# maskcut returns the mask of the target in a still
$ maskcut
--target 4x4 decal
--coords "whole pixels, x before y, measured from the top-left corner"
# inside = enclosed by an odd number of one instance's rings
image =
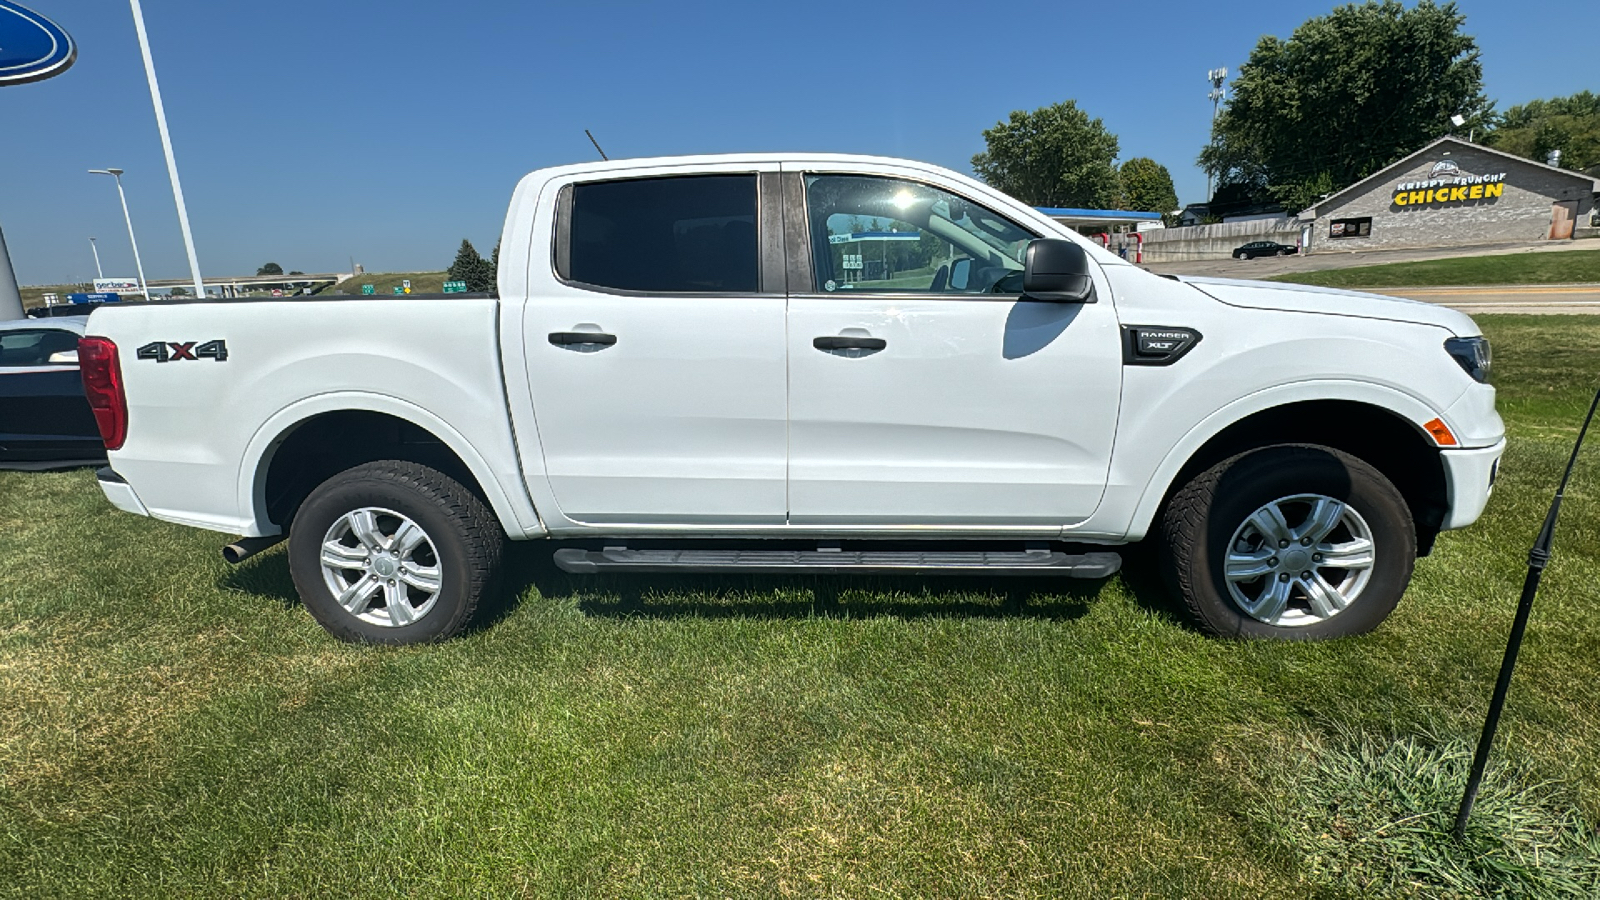
[[[219,339],[197,344],[197,342],[152,342],[139,347],[136,352],[136,357],[141,360],[153,360],[159,363],[165,363],[171,361],[209,359],[221,362],[228,360],[228,353],[225,341]]]

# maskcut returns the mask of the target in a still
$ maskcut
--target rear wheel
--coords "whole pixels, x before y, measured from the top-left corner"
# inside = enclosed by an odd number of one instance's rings
[[[1331,448],[1309,445],[1285,445],[1252,451],[1218,463],[1183,487],[1170,501],[1162,525],[1162,560],[1166,580],[1203,630],[1222,636],[1315,639],[1360,634],[1374,629],[1395,608],[1410,579],[1416,555],[1415,529],[1404,498],[1380,472],[1358,459]]]
[[[381,461],[354,467],[330,478],[312,492],[296,513],[289,540],[289,565],[299,595],[318,622],[333,635],[347,641],[386,644],[412,644],[447,639],[469,626],[497,580],[505,536],[483,502],[456,481],[432,468],[406,461]]]

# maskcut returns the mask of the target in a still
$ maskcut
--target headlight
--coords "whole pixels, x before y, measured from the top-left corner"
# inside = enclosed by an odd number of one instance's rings
[[[1475,380],[1481,383],[1487,383],[1491,380],[1492,358],[1490,343],[1487,339],[1481,337],[1451,338],[1446,340],[1444,346],[1446,350],[1465,371]]]

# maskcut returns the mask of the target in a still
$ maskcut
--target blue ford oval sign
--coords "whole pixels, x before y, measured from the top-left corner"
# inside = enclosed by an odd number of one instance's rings
[[[7,0],[0,0],[0,86],[38,81],[60,74],[74,63],[77,51],[74,42],[61,28],[47,18]]]

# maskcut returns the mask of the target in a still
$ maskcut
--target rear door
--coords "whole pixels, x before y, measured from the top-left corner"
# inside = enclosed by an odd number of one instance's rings
[[[789,507],[792,525],[1055,532],[1092,514],[1104,492],[1118,413],[1122,372],[1119,327],[1106,283],[1097,277],[1098,303],[1060,304],[1025,301],[1019,297],[1022,252],[1037,233],[985,205],[912,175],[846,173],[786,168],[784,185],[792,235],[790,257],[811,260],[810,268],[792,266],[788,334],[790,420]]]
[[[548,485],[564,517],[576,524],[780,526],[785,522],[786,431],[785,306],[780,212],[775,204],[777,164],[716,166],[687,176],[669,168],[640,173],[573,176],[544,188],[555,195],[555,230],[550,251],[535,250],[523,322],[526,362]]]

